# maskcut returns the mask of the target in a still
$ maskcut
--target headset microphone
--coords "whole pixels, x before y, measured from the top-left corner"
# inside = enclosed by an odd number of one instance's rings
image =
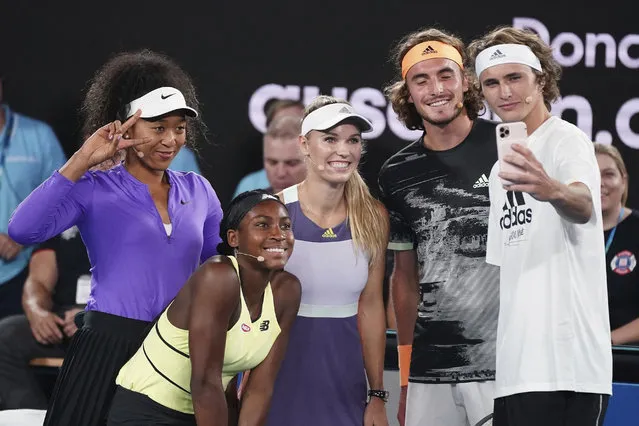
[[[264,262],[265,260],[266,259],[262,256],[255,256],[250,254],[244,253],[237,251],[236,250],[236,255],[242,255],[254,258],[259,262]]]
[[[144,157],[144,153],[137,150],[135,146],[131,146],[131,147],[139,158],[143,158]],[[123,137],[125,138],[123,139],[129,139],[129,136],[125,134]]]
[[[313,161],[310,155],[311,154],[307,154],[307,156],[310,162],[316,166],[319,171],[322,171],[326,168],[322,165],[319,165]]]

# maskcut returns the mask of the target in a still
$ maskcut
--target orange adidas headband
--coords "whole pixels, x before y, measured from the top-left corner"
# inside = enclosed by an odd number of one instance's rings
[[[464,69],[462,57],[458,50],[452,46],[438,41],[427,41],[416,45],[406,53],[402,60],[402,78],[405,79],[408,72],[414,65],[422,61],[435,58],[444,58],[449,59],[458,64],[461,69]]]

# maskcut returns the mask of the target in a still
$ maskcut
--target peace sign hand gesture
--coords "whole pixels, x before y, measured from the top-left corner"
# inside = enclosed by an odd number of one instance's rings
[[[136,139],[127,139],[121,138],[124,134],[139,118],[141,114],[141,109],[122,124],[119,120],[107,124],[99,129],[86,140],[80,148],[58,172],[72,181],[76,181],[89,169],[105,161],[114,157],[119,150],[149,142],[150,138]]]

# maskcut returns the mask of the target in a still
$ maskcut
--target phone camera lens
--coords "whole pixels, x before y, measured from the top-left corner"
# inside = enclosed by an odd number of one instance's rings
[[[504,131],[505,135],[509,135],[509,133],[510,133],[508,128],[507,127]]]

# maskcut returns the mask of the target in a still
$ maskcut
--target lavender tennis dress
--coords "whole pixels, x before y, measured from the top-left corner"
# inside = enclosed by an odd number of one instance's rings
[[[358,301],[368,279],[368,257],[361,252],[355,253],[349,227],[346,222],[332,228],[321,228],[303,214],[298,199],[297,185],[284,190],[284,200],[290,212],[296,241],[294,250],[285,269],[298,277],[302,286],[301,304],[297,318],[292,328],[287,352],[276,381],[267,424],[271,426],[362,426],[367,396],[367,385],[357,321]]]

